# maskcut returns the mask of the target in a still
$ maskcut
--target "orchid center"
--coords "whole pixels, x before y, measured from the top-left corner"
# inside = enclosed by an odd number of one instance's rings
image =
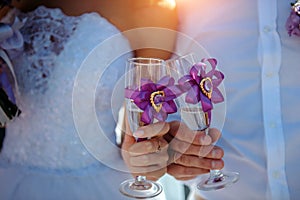
[[[212,81],[210,77],[206,77],[202,79],[199,85],[202,92],[202,93],[210,99],[211,99],[213,88],[213,86]]]
[[[300,2],[298,2],[300,1],[296,2],[293,6],[295,12],[299,15],[300,15]]]
[[[154,91],[156,92],[152,92],[150,97],[150,101],[151,105],[155,110],[157,112],[159,112],[161,110],[162,106],[162,98],[165,97],[165,93],[162,91]]]

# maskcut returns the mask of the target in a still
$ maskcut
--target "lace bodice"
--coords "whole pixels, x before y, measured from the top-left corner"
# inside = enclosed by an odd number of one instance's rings
[[[63,13],[59,9],[50,11],[52,12],[47,12],[45,8],[41,7],[34,12],[27,14],[21,14],[20,18],[26,18],[26,25],[23,29],[22,32],[24,36],[24,41],[26,57],[30,63],[24,72],[22,73],[25,80],[22,79],[22,83],[24,80],[28,84],[21,84],[27,86],[26,91],[34,90],[39,93],[44,93],[47,89],[48,85],[47,83],[55,66],[55,59],[64,49],[65,44],[68,40],[74,33],[76,29],[79,19],[74,17],[64,17]],[[20,70],[25,70],[22,66]]]
[[[76,132],[72,114],[72,94],[75,78],[82,62],[94,47],[109,37],[120,32],[113,25],[96,13],[90,13],[75,17],[64,15],[60,9],[50,9],[42,6],[29,13],[20,13],[19,17],[26,20],[25,26],[21,30],[24,37],[24,54],[13,61],[20,90],[20,96],[16,98],[20,105],[22,112],[21,116],[8,125],[4,148],[1,156],[10,162],[20,164],[26,164],[40,167],[55,168],[79,168],[90,164],[96,160],[86,151]],[[113,141],[114,119],[110,111],[110,104],[100,98],[101,94],[111,95],[112,89],[122,73],[127,55],[122,56],[111,64],[105,73],[97,88],[96,98],[98,111],[99,121],[105,121],[109,122],[105,128],[106,133]],[[115,48],[122,47],[129,48],[128,41],[124,38],[117,46],[112,46],[106,49],[108,53],[115,53]],[[104,67],[100,57],[94,61],[99,63],[99,67]]]

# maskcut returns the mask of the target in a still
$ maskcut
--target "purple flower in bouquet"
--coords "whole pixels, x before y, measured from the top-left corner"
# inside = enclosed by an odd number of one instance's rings
[[[296,2],[291,4],[292,5],[292,9],[288,18],[286,22],[286,28],[288,32],[289,36],[296,35],[296,36],[300,36],[300,1],[298,0]]]
[[[168,114],[171,114],[177,112],[177,106],[173,100],[181,94],[181,90],[175,85],[175,81],[173,77],[167,76],[162,77],[157,83],[155,83],[148,79],[141,79],[141,85],[139,88],[134,85],[133,88],[125,88],[125,97],[131,99],[135,103],[137,107],[144,111],[141,116],[141,120],[145,125],[153,123],[154,118],[160,121],[166,121]]]
[[[186,102],[192,104],[196,104],[201,101],[202,108],[204,112],[212,111],[213,107],[213,103],[219,103],[224,101],[224,97],[218,88],[224,78],[223,72],[216,70],[217,60],[213,58],[207,59],[202,59],[202,61],[192,66],[190,70],[189,74],[185,75],[178,80],[179,85],[184,92],[187,92],[185,99]],[[211,66],[211,70],[206,73],[207,66],[205,62],[206,60]]]

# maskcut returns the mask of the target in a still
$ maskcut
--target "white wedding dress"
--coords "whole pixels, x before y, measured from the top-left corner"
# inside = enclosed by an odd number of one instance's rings
[[[88,148],[83,145],[74,122],[73,111],[73,91],[77,86],[75,80],[82,64],[97,45],[120,32],[104,18],[95,13],[88,13],[76,17],[64,15],[60,9],[52,9],[41,6],[31,12],[18,14],[19,19],[27,19],[21,30],[24,38],[24,53],[18,58],[13,60],[15,71],[19,85],[20,95],[16,97],[23,114],[7,126],[3,150],[0,155],[0,200],[21,199],[28,200],[65,199],[79,200],[104,199],[126,199],[118,190],[120,182],[132,176],[119,168],[122,159],[117,148],[107,148],[115,143],[114,133],[116,117],[111,110],[120,108],[118,103],[111,103],[111,99],[115,86],[124,72],[124,67],[126,59],[131,56],[129,43],[123,36],[118,38],[118,43],[114,45],[106,45],[103,52],[99,50],[90,62],[96,63],[98,68],[105,68],[103,76],[99,79],[94,101],[97,118],[107,140],[87,144]],[[109,167],[105,162],[99,162],[88,149],[96,149],[110,159]],[[120,49],[129,50],[115,60],[108,65],[107,55],[114,54]],[[85,133],[92,133],[97,139],[97,130],[86,124]],[[89,98],[87,102],[79,101],[80,108],[90,109]],[[82,117],[88,122],[94,113],[86,113]],[[85,99],[85,88],[78,90],[81,96]],[[106,141],[111,141],[111,145],[104,145]],[[119,94],[120,103],[123,97]],[[113,166],[115,161],[117,166]]]

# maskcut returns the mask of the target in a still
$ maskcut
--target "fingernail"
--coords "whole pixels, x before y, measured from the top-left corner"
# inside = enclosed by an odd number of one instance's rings
[[[212,152],[212,157],[215,158],[219,158],[220,156],[219,155],[220,153],[218,149],[214,149]]]
[[[138,137],[140,137],[144,135],[144,131],[142,130],[138,130],[134,132],[133,135],[133,136]]]
[[[205,135],[204,137],[201,137],[200,141],[201,139],[200,143],[201,141],[201,144],[205,145],[206,143],[206,145],[211,143],[211,138],[209,136]]]
[[[218,161],[212,161],[211,164],[212,169],[217,169],[218,167]]]

